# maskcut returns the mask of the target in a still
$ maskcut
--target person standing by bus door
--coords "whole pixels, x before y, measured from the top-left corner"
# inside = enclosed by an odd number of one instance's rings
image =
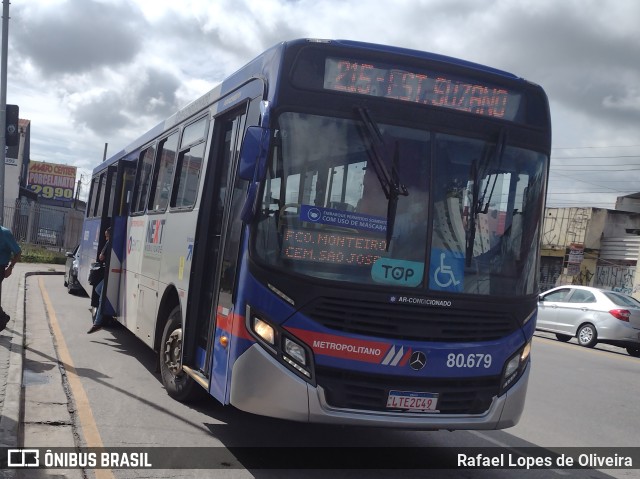
[[[1,293],[2,281],[10,276],[12,273],[14,265],[20,260],[21,254],[21,249],[15,240],[10,230],[0,225],[0,270],[3,274],[0,273],[0,331],[4,330],[10,318],[8,314],[1,308]]]
[[[99,303],[93,319],[93,324],[87,333],[88,334],[94,333],[102,328],[104,324],[104,321],[102,313],[103,303],[103,295],[104,277],[95,288],[95,292],[99,297]],[[105,272],[105,277],[109,263],[111,248],[111,226],[105,230],[105,236],[106,242],[101,250],[98,260],[104,264]]]

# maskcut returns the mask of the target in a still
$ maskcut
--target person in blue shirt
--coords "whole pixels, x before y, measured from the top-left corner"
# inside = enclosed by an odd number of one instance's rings
[[[0,225],[0,331],[4,330],[10,318],[8,314],[1,308],[1,293],[2,281],[10,276],[12,273],[14,265],[20,260],[21,254],[21,248],[15,240],[10,230]]]

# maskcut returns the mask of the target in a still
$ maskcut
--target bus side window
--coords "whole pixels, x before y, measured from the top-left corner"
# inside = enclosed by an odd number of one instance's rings
[[[207,118],[205,117],[187,126],[184,130],[175,174],[170,207],[183,208],[187,208],[191,207],[195,204],[206,144],[205,139],[205,135],[207,128]]]
[[[183,208],[194,206],[196,200],[198,184],[202,165],[205,147],[205,142],[180,153],[178,161],[178,165],[171,205],[172,207]]]

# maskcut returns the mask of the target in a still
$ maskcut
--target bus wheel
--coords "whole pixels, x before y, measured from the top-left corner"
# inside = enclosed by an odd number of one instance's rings
[[[170,314],[166,325],[163,332],[159,361],[162,380],[164,386],[170,396],[178,401],[185,402],[196,399],[199,387],[192,378],[183,371],[181,365],[182,343],[182,333],[181,312],[180,307],[176,307]]]

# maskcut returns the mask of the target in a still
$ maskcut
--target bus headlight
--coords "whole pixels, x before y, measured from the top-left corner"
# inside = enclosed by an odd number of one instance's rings
[[[254,316],[252,320],[252,328],[255,333],[263,340],[272,346],[275,345],[275,332],[272,326],[267,323],[259,318]]]
[[[296,338],[287,331],[272,323],[260,316],[247,307],[247,320],[246,324],[247,328],[256,339],[258,343],[281,363],[285,365],[288,369],[307,380],[315,384],[313,374],[313,354],[310,348]]]
[[[508,390],[516,381],[525,369],[529,359],[531,348],[531,340],[525,344],[525,346],[515,354],[506,362],[501,379],[501,383],[500,394],[502,394]]]

